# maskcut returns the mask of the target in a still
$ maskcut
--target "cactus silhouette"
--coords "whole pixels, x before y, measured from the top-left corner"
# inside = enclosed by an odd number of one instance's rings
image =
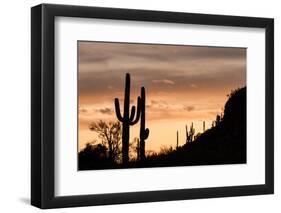
[[[137,143],[136,147],[137,159],[139,162],[140,158],[140,142],[138,138],[137,139]]]
[[[193,127],[193,123],[192,121],[190,128],[188,132],[188,126],[187,125],[185,126],[186,134],[186,143],[190,143],[193,142],[194,137],[195,133],[195,128]]]
[[[141,89],[141,98],[140,105],[141,103],[140,109],[141,113],[140,118],[140,160],[144,160],[145,158],[145,140],[148,138],[149,134],[149,129],[145,127],[145,106],[146,100],[145,89],[143,86]]]
[[[192,122],[190,127],[189,134],[189,142],[193,142],[193,140],[195,133],[195,129],[193,127],[193,122]]]
[[[190,142],[189,141],[189,138],[188,129],[187,125],[185,126],[186,136],[186,143]]]
[[[177,137],[176,150],[178,150],[179,141],[179,137],[178,132],[177,130]]]
[[[137,111],[135,106],[131,106],[131,114],[130,111],[130,75],[128,72],[126,75],[125,86],[124,103],[124,107],[123,116],[121,115],[120,108],[119,99],[115,97],[115,109],[116,115],[119,121],[122,122],[122,162],[124,165],[128,165],[129,159],[129,135],[130,131],[129,130],[130,126],[135,124],[139,121],[140,115],[140,111],[141,99],[142,98],[138,97],[137,104]]]
[[[205,121],[203,121],[203,134],[205,131]]]

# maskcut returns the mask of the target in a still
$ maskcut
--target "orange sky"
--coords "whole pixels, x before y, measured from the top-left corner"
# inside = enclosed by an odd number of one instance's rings
[[[185,126],[193,122],[197,132],[202,132],[202,121],[206,120],[206,127],[209,128],[216,115],[222,112],[224,104],[230,91],[246,85],[246,48],[227,48],[191,46],[138,44],[119,43],[87,42],[79,41],[78,46],[79,102],[79,149],[83,148],[86,143],[98,138],[96,134],[88,129],[90,123],[97,120],[116,121],[114,105],[114,97],[119,98],[122,107],[124,92],[125,73],[131,73],[131,101],[133,105],[140,94],[141,85],[146,88],[146,127],[150,129],[150,134],[146,142],[146,149],[158,151],[162,145],[176,147],[176,131],[179,130],[179,144],[185,144]],[[131,129],[130,141],[139,135],[139,125],[135,124]]]

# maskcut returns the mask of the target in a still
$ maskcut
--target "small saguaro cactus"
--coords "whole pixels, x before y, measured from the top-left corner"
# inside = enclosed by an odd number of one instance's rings
[[[123,116],[121,115],[120,108],[119,99],[115,97],[115,109],[116,115],[119,121],[122,122],[122,164],[127,165],[129,161],[129,132],[130,134],[129,127],[132,125],[136,124],[139,120],[140,116],[140,111],[141,99],[142,98],[138,97],[137,104],[137,111],[135,106],[131,106],[131,113],[130,110],[130,74],[126,74],[125,86],[124,103],[124,107]]]
[[[179,140],[178,129],[177,131],[177,137],[176,150],[178,150]]]
[[[203,121],[203,134],[205,131],[205,121]]]
[[[141,114],[140,117],[140,160],[144,160],[145,158],[145,140],[148,138],[149,134],[149,129],[145,127],[145,102],[146,104],[145,88],[143,87],[141,88],[140,107]]]
[[[186,136],[186,143],[190,142],[189,141],[189,138],[188,129],[187,125],[185,126]]]
[[[190,127],[189,134],[189,142],[193,142],[193,138],[195,134],[195,129],[193,127],[193,122],[192,122]]]

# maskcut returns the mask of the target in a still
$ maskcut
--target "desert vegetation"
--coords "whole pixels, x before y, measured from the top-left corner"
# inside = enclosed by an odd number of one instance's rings
[[[136,106],[130,106],[130,74],[126,74],[125,81],[123,112],[121,112],[119,99],[115,98],[115,104],[116,122],[110,122],[100,121],[89,124],[89,130],[97,133],[101,143],[94,141],[86,145],[84,149],[79,152],[78,157],[79,157],[78,164],[79,170],[126,168],[160,167],[167,166],[209,165],[218,164],[225,164],[246,163],[246,87],[241,88],[231,91],[225,104],[222,113],[215,116],[212,126],[206,130],[206,122],[202,120],[202,132],[196,131],[192,122],[190,126],[183,126],[185,129],[185,144],[179,145],[178,129],[175,133],[175,142],[170,141],[175,146],[162,146],[159,152],[152,152],[145,149],[146,140],[149,136],[149,130],[146,126],[146,118],[145,114],[146,100],[145,88],[141,87]],[[130,127],[138,123],[140,121],[139,137],[130,142]]]

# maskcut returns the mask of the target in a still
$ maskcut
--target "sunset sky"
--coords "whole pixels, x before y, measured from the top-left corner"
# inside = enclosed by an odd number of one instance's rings
[[[150,134],[146,142],[146,150],[158,151],[162,145],[176,147],[176,132],[179,131],[179,145],[185,144],[185,125],[189,125],[193,122],[197,133],[202,131],[202,121],[206,120],[206,128],[210,127],[217,114],[221,113],[230,91],[246,85],[246,48],[227,48],[191,46],[116,43],[90,42],[78,41],[79,111],[79,149],[83,148],[88,141],[98,140],[97,135],[88,128],[90,123],[101,119],[107,121],[117,121],[114,106],[114,98],[120,98],[121,112],[123,114],[123,106],[125,73],[131,73],[131,101],[133,105],[140,94],[140,89],[143,85],[146,90],[146,127],[150,129]],[[135,124],[131,129],[130,141],[139,136],[139,125]]]

